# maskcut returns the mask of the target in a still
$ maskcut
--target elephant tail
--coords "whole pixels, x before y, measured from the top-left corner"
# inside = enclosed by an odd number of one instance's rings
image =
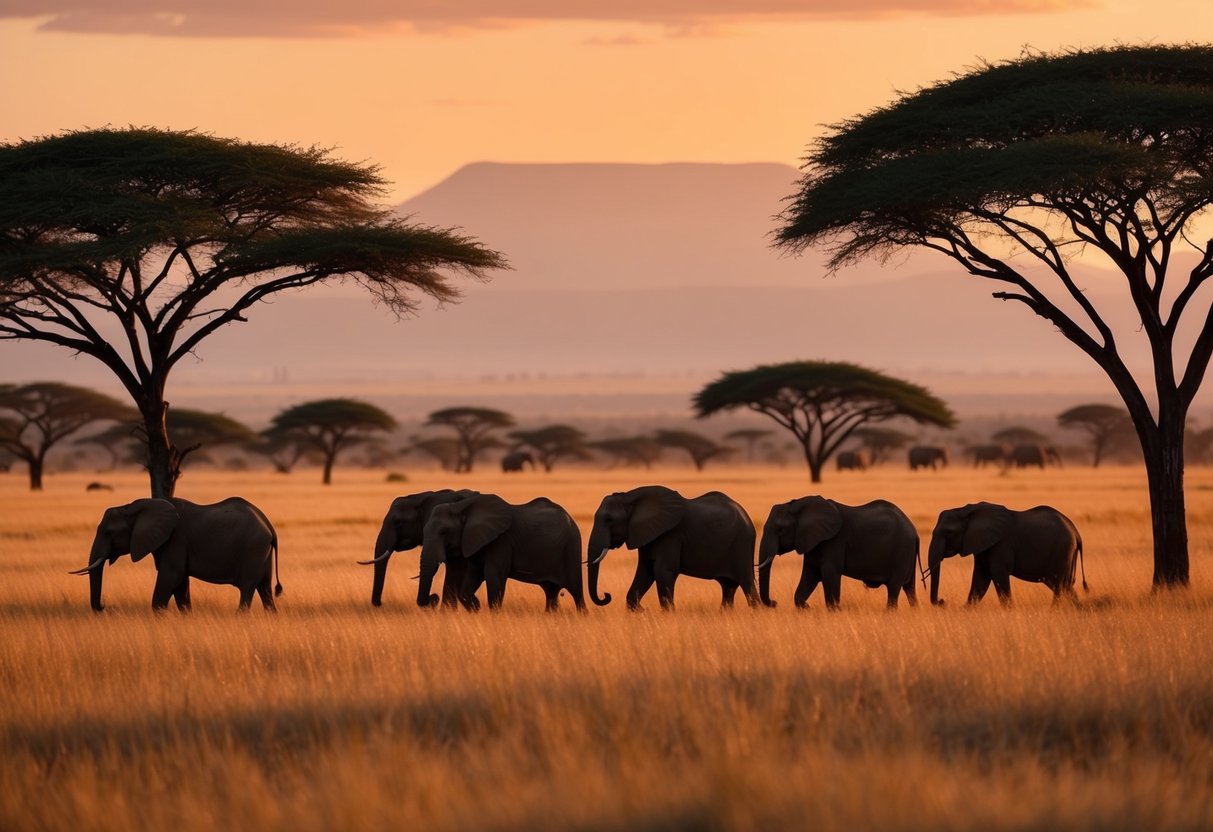
[[[279,568],[279,557],[278,540],[275,532],[272,539],[272,546],[274,562],[275,580],[274,595],[277,597],[283,595],[283,587],[280,581]]]
[[[924,569],[921,560],[921,541],[916,534],[915,537],[915,553],[921,581],[925,590],[927,586],[927,578],[930,573],[929,570]]]
[[[1078,535],[1077,546],[1078,560],[1080,565],[1082,578],[1082,587],[1085,593],[1089,593],[1089,587],[1085,575],[1085,564],[1083,550],[1083,545],[1081,535]]]

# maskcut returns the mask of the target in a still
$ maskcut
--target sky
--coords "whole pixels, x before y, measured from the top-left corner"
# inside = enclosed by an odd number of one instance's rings
[[[249,140],[331,146],[343,157],[379,163],[397,202],[420,192],[469,162],[796,162],[810,141],[828,125],[983,61],[1013,58],[1023,51],[1127,43],[1183,41],[1213,32],[1213,5],[1206,0],[739,0],[193,0],[0,0],[0,138],[8,142],[84,127],[142,125],[201,131]]]

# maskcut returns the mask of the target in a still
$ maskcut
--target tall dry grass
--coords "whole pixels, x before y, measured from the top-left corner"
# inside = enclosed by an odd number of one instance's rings
[[[716,585],[685,579],[678,584],[678,612],[629,615],[621,603],[635,560],[626,550],[608,555],[601,581],[617,603],[587,614],[543,615],[539,589],[511,583],[500,615],[421,611],[413,604],[415,555],[395,556],[382,609],[369,606],[370,570],[353,563],[368,556],[382,512],[397,493],[451,484],[447,477],[422,474],[406,486],[385,484],[379,474],[338,471],[338,484],[325,490],[311,471],[293,475],[188,473],[181,495],[203,502],[239,492],[265,509],[280,530],[284,595],[279,616],[237,614],[235,589],[194,584],[194,614],[151,614],[152,561],[107,569],[105,614],[89,612],[86,580],[64,574],[82,565],[102,508],[143,495],[142,478],[122,475],[115,494],[84,493],[85,476],[53,476],[45,493],[30,495],[17,474],[0,480],[0,829],[670,829],[748,829],[801,826],[819,829],[1203,829],[1213,826],[1213,597],[1209,580],[1213,475],[1193,470],[1189,484],[1194,588],[1175,597],[1150,595],[1149,520],[1140,470],[913,473],[892,469],[829,476],[822,493],[855,504],[881,495],[899,503],[927,536],[939,509],[985,498],[1021,507],[1050,502],[1070,515],[1083,531],[1092,593],[1081,605],[1053,607],[1047,589],[1015,583],[1015,608],[962,608],[971,563],[947,561],[943,584],[950,607],[883,611],[884,593],[846,581],[841,612],[794,610],[790,598],[801,564],[794,554],[777,560],[773,585],[779,609],[721,613]],[[544,493],[569,508],[587,534],[596,503],[604,493],[651,481],[668,483],[689,495],[716,488],[734,495],[760,523],[771,503],[812,492],[802,471],[737,467],[692,474],[683,469],[473,476],[457,481],[519,501]]]

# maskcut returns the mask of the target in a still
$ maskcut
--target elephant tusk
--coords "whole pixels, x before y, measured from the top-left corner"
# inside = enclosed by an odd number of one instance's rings
[[[370,565],[375,564],[384,560],[392,554],[392,550],[390,549],[384,551],[381,555],[370,560],[356,562],[361,565]]]
[[[609,547],[604,547],[596,558],[591,562],[595,564],[603,560],[609,551]]]
[[[418,581],[421,577],[420,573],[417,575],[413,576],[410,580],[414,581]]]
[[[758,571],[764,568],[773,562],[773,556],[770,556],[756,567]]]
[[[69,571],[68,574],[75,575],[83,575],[88,573],[104,562],[104,557],[95,560],[83,569]]]

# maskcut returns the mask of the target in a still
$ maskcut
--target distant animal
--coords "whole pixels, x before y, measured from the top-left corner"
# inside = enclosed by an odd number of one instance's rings
[[[526,451],[515,451],[506,454],[501,461],[502,472],[518,472],[522,471],[525,464],[529,464],[534,471],[535,463],[532,454]]]
[[[1063,595],[1073,596],[1077,569],[1080,565],[1083,571],[1082,588],[1087,591],[1082,539],[1074,523],[1057,509],[1047,506],[1039,506],[1023,511],[1016,511],[997,504],[982,502],[942,511],[932,534],[928,555],[928,566],[931,576],[931,603],[941,604],[938,593],[942,559],[957,555],[974,555],[974,568],[968,598],[968,604],[975,604],[983,598],[992,582],[1003,605],[1011,601],[1010,577],[1044,584],[1053,590],[1055,601]]]
[[[134,563],[151,554],[158,572],[152,595],[152,608],[163,611],[172,598],[183,612],[190,608],[189,582],[192,577],[210,583],[235,585],[240,591],[239,609],[247,610],[255,591],[268,611],[276,610],[274,598],[282,592],[282,584],[277,579],[278,540],[271,522],[256,506],[240,497],[231,497],[214,504],[200,505],[181,499],[140,499],[126,505],[106,509],[96,531],[87,566],[70,574],[90,575],[91,608],[102,611],[102,578],[105,564],[129,553]]]
[[[937,446],[916,446],[910,448],[908,452],[908,460],[910,469],[928,468],[935,470],[948,467],[948,454],[946,448]]]
[[[474,595],[482,582],[486,585],[489,608],[496,611],[502,605],[508,579],[538,585],[545,591],[547,612],[556,611],[561,590],[569,592],[578,611],[585,612],[581,564],[581,536],[576,522],[563,508],[547,498],[538,498],[521,505],[512,505],[496,495],[479,494],[466,499],[437,505],[424,527],[417,604],[424,607],[437,605],[439,596],[430,594],[433,577],[440,563],[467,562],[460,595],[465,599]]]
[[[479,495],[478,491],[442,489],[437,491],[425,491],[395,498],[390,505],[384,517],[374,545],[373,559],[358,562],[362,565],[375,565],[371,601],[375,607],[381,606],[387,569],[392,553],[414,549],[422,545],[424,527],[434,508],[441,504],[465,499]],[[447,607],[455,607],[460,601],[460,591],[466,570],[464,561],[446,564],[441,601]],[[474,595],[467,599],[472,608],[479,607]]]
[[[869,452],[865,450],[852,450],[848,451],[841,451],[837,454],[836,459],[837,470],[866,470],[871,463],[871,457]]]
[[[1061,459],[1056,449],[1050,446],[1037,444],[1018,444],[1011,449],[1009,460],[1016,468],[1038,467],[1044,469],[1047,463],[1062,467]]]
[[[889,608],[897,606],[899,594],[903,591],[911,605],[916,604],[915,567],[919,550],[919,537],[913,523],[896,505],[883,499],[856,506],[850,506],[819,496],[807,496],[773,506],[765,523],[759,550],[759,583],[762,602],[773,607],[769,592],[770,573],[774,556],[794,550],[804,556],[801,578],[794,595],[796,607],[804,607],[820,582],[828,608],[837,609],[840,598],[841,577],[858,579],[870,588],[886,587]]]
[[[984,467],[988,464],[993,464],[1001,467],[1007,464],[1009,456],[1009,450],[1006,445],[999,444],[978,445],[971,449],[974,459],[974,467]]]
[[[742,507],[726,495],[715,491],[690,499],[665,486],[651,485],[605,496],[596,512],[587,547],[589,591],[595,605],[610,604],[611,594],[598,595],[599,566],[609,550],[624,546],[638,550],[635,576],[626,596],[629,610],[638,611],[643,597],[655,582],[662,609],[673,610],[675,582],[680,575],[717,581],[722,589],[722,607],[731,607],[739,586],[751,607],[759,602],[754,580],[754,554],[755,532],[752,522]]]
[[[107,483],[97,482],[94,481],[87,484],[85,488],[86,492],[106,491],[111,493],[113,490],[113,486]]]

